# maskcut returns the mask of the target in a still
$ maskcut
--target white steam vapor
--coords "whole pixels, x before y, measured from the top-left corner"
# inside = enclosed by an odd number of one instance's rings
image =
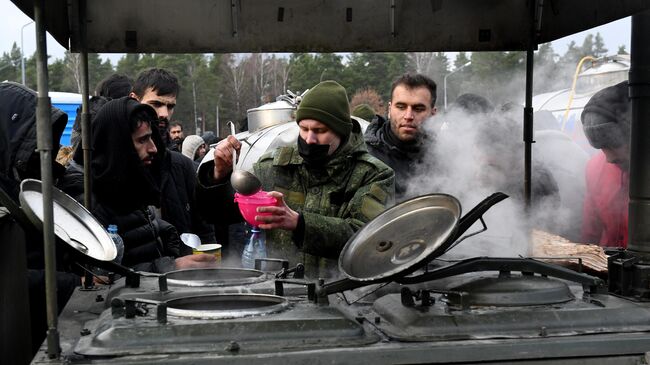
[[[529,246],[529,228],[539,228],[556,233],[579,232],[579,226],[567,219],[569,213],[557,194],[548,194],[554,187],[553,178],[548,179],[549,171],[534,155],[533,169],[533,207],[528,219],[524,211],[524,172],[523,113],[522,109],[503,112],[497,106],[495,112],[488,115],[470,115],[457,109],[425,121],[424,125],[427,133],[435,136],[426,157],[407,186],[407,198],[430,193],[446,193],[459,198],[465,214],[486,197],[498,191],[508,194],[509,198],[492,207],[484,216],[488,230],[461,243],[447,254],[446,258],[455,258],[481,256],[498,256],[502,257],[527,256],[531,254]],[[563,178],[583,180],[583,170],[558,175]],[[478,231],[483,227],[477,221],[464,235]],[[557,181],[558,185],[576,185],[571,181]],[[582,200],[570,203],[581,208]],[[551,174],[557,179],[558,174],[552,170]],[[569,138],[567,143],[574,143]]]

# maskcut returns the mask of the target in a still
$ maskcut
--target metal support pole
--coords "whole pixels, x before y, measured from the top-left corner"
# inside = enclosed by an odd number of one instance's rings
[[[650,209],[650,126],[648,122],[650,118],[650,43],[650,10],[640,14],[632,16],[631,48],[631,63],[629,75],[629,88],[632,110],[630,156],[630,183],[629,220],[628,231],[629,235],[628,250],[637,252],[646,263],[650,260]]]
[[[543,0],[538,0],[531,4],[531,21],[529,31],[529,37],[526,58],[526,78],[525,95],[524,120],[523,132],[524,150],[524,199],[526,212],[529,212],[531,207],[532,185],[532,144],[535,143],[534,138],[533,127],[534,123],[533,118],[533,109],[532,105],[533,91],[534,50],[537,48],[537,34],[540,30],[541,26],[541,13],[543,6]]]
[[[525,144],[524,149],[524,199],[526,210],[529,210],[531,205],[532,179],[532,143],[534,143],[533,136],[533,119],[532,96],[533,90],[533,62],[534,52],[533,45],[529,44],[527,51],[526,62],[526,89],[525,98],[524,117],[523,140]]]
[[[90,121],[89,104],[89,82],[88,57],[86,40],[85,11],[85,2],[80,2],[80,7],[79,14],[80,18],[81,68],[82,99],[81,130],[83,157],[84,163],[83,167],[84,173],[84,205],[89,211],[92,210],[92,173],[91,169],[92,153],[92,129]]]
[[[220,128],[219,111],[219,104],[217,104],[216,109],[216,136],[219,137],[220,135]]]
[[[36,25],[36,58],[38,99],[37,104],[37,147],[40,154],[40,161],[42,185],[43,207],[43,228],[45,267],[46,302],[48,327],[47,336],[47,352],[50,359],[58,358],[61,352],[59,334],[57,327],[58,323],[56,272],[56,259],[53,214],[53,197],[52,193],[53,177],[52,173],[53,151],[53,141],[50,117],[51,103],[48,93],[48,82],[46,36],[44,10],[44,0],[34,1],[34,17]]]

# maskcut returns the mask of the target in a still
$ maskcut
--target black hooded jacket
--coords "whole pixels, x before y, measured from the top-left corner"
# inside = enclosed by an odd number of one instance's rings
[[[0,87],[0,187],[17,206],[20,183],[23,179],[30,178],[40,179],[40,156],[37,150],[36,124],[37,93],[23,85],[11,82],[1,82]],[[67,114],[56,108],[51,108],[50,117],[52,128],[52,156],[53,174],[55,178],[63,173],[64,168],[54,160],[59,147],[59,141],[67,122]],[[35,232],[30,223],[24,222],[23,229],[30,234],[27,243],[28,268],[40,270],[44,265],[42,237],[40,232]],[[0,220],[4,214],[0,212]],[[59,261],[59,269],[63,266]]]
[[[42,233],[25,218],[18,206],[18,193],[21,180],[27,178],[40,178],[40,159],[37,147],[36,123],[37,93],[21,84],[10,82],[0,82],[0,187],[5,194],[7,205],[12,207],[8,213],[0,201],[0,241],[3,245],[3,255],[0,259],[0,264],[4,270],[0,284],[0,296],[9,300],[0,300],[0,321],[3,325],[0,335],[0,347],[5,363],[21,363],[29,360],[29,354],[33,355],[42,343],[47,329],[45,301],[44,255]],[[76,287],[80,284],[80,277],[72,273],[63,271],[70,269],[70,261],[66,260],[64,250],[57,250],[57,270],[56,274],[57,296],[57,307],[60,312]],[[67,122],[67,114],[56,108],[51,108],[50,119],[52,134],[53,175],[57,177],[64,168],[53,160],[59,147],[59,141]],[[31,341],[31,352],[25,353],[25,347]],[[29,301],[28,309],[24,307],[25,300]],[[27,338],[27,333],[31,333],[31,338]]]
[[[36,178],[40,177],[40,161],[39,154],[35,153],[37,146],[36,132],[37,128],[36,119],[37,96],[34,91],[20,84],[9,82],[1,82],[0,87],[0,143],[0,183],[3,188],[17,202],[20,180],[31,177]],[[52,127],[53,162],[59,147],[59,141],[67,122],[67,114],[56,108],[51,108],[50,118]],[[56,178],[58,171],[62,172],[62,166],[54,164],[54,174]]]
[[[195,206],[194,192],[196,185],[196,168],[192,162],[181,154],[164,147],[164,141],[157,142],[158,154],[154,166],[148,170],[156,172],[146,176],[142,181],[152,178],[158,183],[150,182],[148,186],[157,186],[156,198],[147,203],[160,207],[160,217],[174,226],[178,233],[190,232],[198,235],[203,243],[216,243],[214,229],[201,218]],[[80,197],[83,193],[83,149],[77,148],[64,182],[65,186],[59,185],[60,188],[73,197]],[[126,188],[123,183],[112,180],[113,173],[127,173],[134,170],[136,175],[142,177],[139,166],[122,166],[110,163],[105,175],[105,185],[109,190],[115,186]],[[107,158],[115,158],[118,162],[126,158],[124,148],[119,148],[123,150],[110,156],[104,156],[103,161]],[[137,201],[141,193],[139,186],[134,190],[128,190]],[[108,146],[115,145],[108,139],[103,139],[100,143],[108,143]],[[93,135],[97,129],[95,116],[93,118]],[[126,194],[124,201],[129,202],[133,200]],[[159,135],[159,129],[154,127],[156,134]],[[93,146],[95,151],[103,147]],[[93,165],[93,175],[97,176]],[[96,161],[95,156],[93,151],[93,161]],[[104,99],[102,106],[108,102]],[[97,188],[93,187],[94,192],[97,193]],[[112,196],[109,194],[100,194],[104,196]],[[99,131],[100,136],[106,134]],[[151,192],[144,191],[145,195]]]
[[[93,123],[93,133],[92,178],[94,202],[92,213],[105,226],[112,224],[118,225],[118,233],[124,239],[125,248],[123,263],[139,270],[162,272],[173,268],[173,258],[181,255],[182,244],[174,227],[156,216],[155,211],[151,206],[160,206],[160,179],[162,159],[161,153],[157,154],[151,166],[146,167],[139,158],[133,144],[131,136],[130,117],[141,109],[149,113],[149,119],[153,124],[157,118],[155,111],[149,106],[127,97],[110,101],[98,112]],[[83,172],[78,160],[80,153],[75,155],[75,163],[69,166],[64,180],[58,187],[80,199],[78,192],[82,191]],[[152,137],[159,151],[165,150],[156,127],[152,131]]]
[[[374,115],[376,116],[368,126],[364,135],[364,139],[370,154],[379,159],[390,167],[395,171],[395,187],[396,201],[399,202],[405,193],[408,182],[415,172],[415,166],[422,162],[422,158],[424,149],[421,143],[406,143],[399,140],[394,134],[391,129],[389,121],[378,115]]]

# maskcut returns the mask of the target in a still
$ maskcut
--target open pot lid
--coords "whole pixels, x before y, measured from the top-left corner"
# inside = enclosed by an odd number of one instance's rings
[[[455,197],[444,194],[430,194],[407,200],[385,211],[363,226],[346,244],[339,257],[339,267],[342,273],[352,280],[364,282],[372,282],[403,273],[408,274],[426,259],[444,253],[445,244],[456,231],[461,215],[461,204]]]
[[[85,207],[63,192],[52,187],[54,231],[55,235],[77,251],[85,255],[101,261],[112,261],[117,255],[117,250],[113,241],[104,228]],[[33,179],[27,179],[21,182],[21,191],[19,195],[21,206],[30,220],[38,227],[42,227],[43,215],[43,204],[42,185],[41,181]]]

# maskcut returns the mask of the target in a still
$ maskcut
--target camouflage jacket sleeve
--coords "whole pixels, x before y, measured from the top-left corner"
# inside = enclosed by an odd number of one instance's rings
[[[378,164],[374,164],[379,169],[366,170],[360,177],[353,173],[350,179],[355,180],[348,184],[358,187],[351,199],[340,208],[336,216],[332,216],[305,211],[301,212],[304,218],[305,226],[302,250],[312,255],[337,259],[343,247],[352,235],[366,223],[375,217],[393,203],[394,197],[394,171],[377,160]]]

